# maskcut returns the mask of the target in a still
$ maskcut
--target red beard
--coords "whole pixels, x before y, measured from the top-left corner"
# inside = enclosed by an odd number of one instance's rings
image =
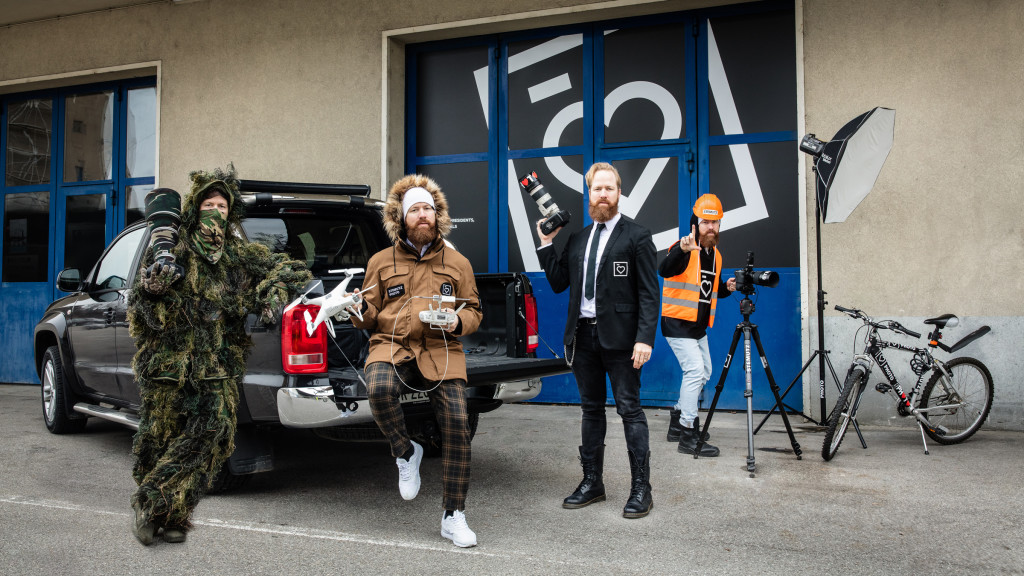
[[[415,245],[419,247],[423,247],[434,240],[437,234],[436,224],[432,225],[427,228],[423,228],[418,224],[412,229],[407,231],[407,235],[410,241]]]
[[[709,230],[708,232],[702,235],[699,242],[702,247],[708,249],[715,247],[717,245],[719,238],[719,233],[712,230]]]
[[[589,208],[589,214],[594,222],[607,222],[613,218],[618,212],[618,203],[617,199],[614,203],[604,204],[600,204],[590,203]]]

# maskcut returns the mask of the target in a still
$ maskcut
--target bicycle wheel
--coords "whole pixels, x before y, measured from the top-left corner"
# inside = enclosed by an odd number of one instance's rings
[[[929,437],[941,444],[954,444],[962,442],[972,436],[982,425],[990,412],[994,390],[992,376],[984,364],[974,358],[963,357],[953,359],[946,364],[951,378],[946,378],[942,372],[936,369],[923,391],[917,407],[929,410],[924,414],[931,426],[925,426],[925,431]]]
[[[855,414],[856,407],[859,402],[859,398],[866,386],[866,374],[863,368],[858,365],[852,368],[846,380],[828,421],[828,426],[822,446],[822,456],[825,461],[830,461],[836,454],[849,425]]]

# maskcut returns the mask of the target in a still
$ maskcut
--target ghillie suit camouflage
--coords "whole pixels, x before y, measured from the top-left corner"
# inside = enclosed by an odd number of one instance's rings
[[[261,244],[246,242],[235,233],[244,213],[233,166],[226,171],[190,173],[191,189],[180,212],[180,233],[175,235],[175,210],[179,204],[178,193],[169,189],[154,190],[147,198],[147,220],[152,233],[152,242],[137,283],[140,288],[132,291],[128,301],[130,332],[139,350],[131,363],[141,392],[140,426],[132,444],[136,462],[132,473],[139,487],[131,502],[136,511],[136,536],[147,545],[146,534],[139,536],[139,525],[149,526],[149,537],[158,527],[182,533],[191,527],[190,516],[196,504],[234,448],[238,394],[251,344],[243,326],[248,313],[258,313],[262,322],[273,323],[276,311],[312,277],[303,264],[271,251]],[[205,195],[217,190],[228,200],[229,210],[226,221],[217,210],[199,210]]]

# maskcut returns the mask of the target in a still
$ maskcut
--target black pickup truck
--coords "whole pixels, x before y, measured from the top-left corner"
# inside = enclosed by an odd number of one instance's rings
[[[334,322],[335,337],[306,338],[301,307],[295,307],[275,325],[263,325],[251,314],[245,326],[254,342],[240,396],[236,450],[213,486],[215,491],[239,486],[250,474],[273,469],[270,437],[275,427],[308,428],[321,436],[341,440],[378,440],[383,438],[371,415],[362,370],[369,335],[346,322]],[[68,268],[58,275],[58,288],[70,294],[50,304],[34,331],[35,362],[41,382],[44,421],[51,433],[81,432],[90,416],[110,420],[137,429],[140,397],[129,362],[137,350],[128,332],[125,305],[149,240],[147,228],[140,222],[125,229],[108,247],[88,275]],[[390,244],[381,224],[382,202],[369,199],[369,187],[251,181],[243,181],[241,187],[247,215],[241,232],[249,239],[305,262],[328,291],[344,278],[343,269],[364,268],[371,255]],[[496,409],[504,402],[529,400],[540,393],[541,377],[567,372],[564,360],[536,358],[538,317],[530,280],[521,273],[476,274],[484,318],[477,332],[462,338],[468,366],[467,396],[472,435],[480,414]],[[431,453],[440,452],[440,435],[426,394],[411,392],[402,397],[409,433]],[[291,361],[295,357],[322,359],[319,366]],[[347,290],[360,286],[362,275],[355,275]]]

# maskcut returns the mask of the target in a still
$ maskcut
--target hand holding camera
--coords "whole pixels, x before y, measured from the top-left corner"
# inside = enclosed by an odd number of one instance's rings
[[[571,214],[565,210],[560,210],[552,197],[545,190],[536,173],[532,171],[519,178],[519,184],[522,191],[528,194],[537,204],[542,214],[545,218],[538,222],[538,235],[544,243],[549,242],[557,234],[557,229],[567,224],[571,218]]]

